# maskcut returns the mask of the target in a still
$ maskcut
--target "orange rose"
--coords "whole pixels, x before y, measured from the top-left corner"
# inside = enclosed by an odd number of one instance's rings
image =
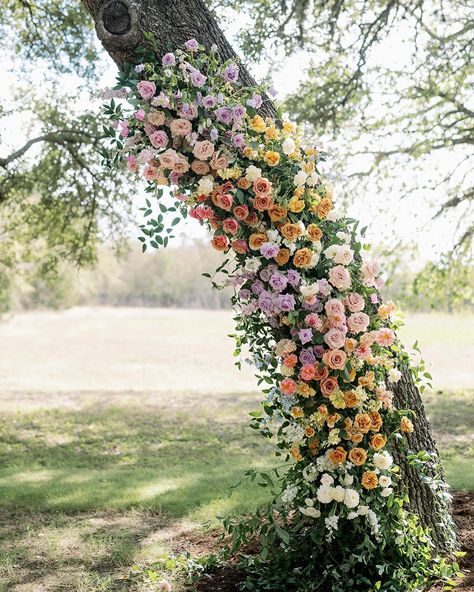
[[[370,444],[373,449],[377,451],[383,448],[387,441],[387,437],[381,434],[374,434],[370,440]]]
[[[329,213],[333,208],[333,204],[331,199],[327,197],[322,198],[316,207],[316,212],[319,218],[321,219],[325,219]]]
[[[254,199],[253,201],[253,205],[255,209],[262,212],[266,210],[273,205],[273,200],[270,195],[263,195],[257,194]]]
[[[307,230],[307,235],[309,240],[313,242],[317,242],[318,240],[319,242],[322,237],[322,233],[323,234],[321,230],[317,225],[312,223],[308,225]]]
[[[302,408],[298,406],[293,406],[291,409],[291,415],[295,418],[299,418],[304,417],[304,412]]]
[[[254,181],[253,185],[253,189],[255,194],[261,196],[268,195],[271,193],[272,187],[272,183],[268,180],[264,178],[259,178]]]
[[[362,477],[361,482],[362,485],[365,489],[370,490],[375,488],[378,484],[378,478],[375,472],[371,471],[365,471]]]
[[[364,413],[362,414],[357,414],[354,421],[354,425],[357,430],[363,433],[367,433],[371,429],[372,423],[372,419],[368,413]]]
[[[381,429],[383,422],[382,418],[379,412],[375,411],[369,413],[370,416],[372,421],[371,430],[375,432],[377,432]]]
[[[278,253],[274,258],[276,262],[279,266],[283,266],[284,265],[288,262],[290,257],[290,253],[289,249],[285,248],[280,248],[279,252]]]
[[[322,368],[317,367],[316,369],[315,380],[322,380],[328,377],[329,373],[329,371],[327,367],[323,366]]]
[[[229,242],[227,237],[222,235],[219,235],[211,240],[211,245],[218,251],[224,251],[227,249]]]
[[[357,447],[352,449],[351,449],[349,453],[349,459],[353,464],[357,466],[361,466],[365,463],[367,458],[367,454],[365,450],[363,448]]]
[[[359,402],[359,399],[356,392],[351,390],[344,392],[344,401],[347,408],[353,408],[357,406]]]
[[[320,384],[322,394],[328,397],[337,391],[339,387],[337,379],[333,377],[328,377],[320,381],[322,382]],[[370,422],[370,417],[369,420]]]
[[[326,422],[328,426],[328,427],[333,428],[337,422],[341,419],[341,415],[337,413],[327,415]]]
[[[280,231],[284,238],[289,241],[293,241],[303,234],[301,228],[298,224],[290,223],[286,223],[281,227]]]
[[[317,454],[318,448],[320,443],[319,439],[312,440],[314,441],[309,442],[308,446],[312,454],[315,455]]]
[[[358,444],[362,442],[363,438],[363,434],[359,432],[356,432],[351,435],[350,439],[353,443]]]
[[[236,219],[240,221],[244,221],[248,218],[249,212],[248,207],[245,205],[238,205],[233,209],[233,213]]]
[[[251,187],[252,184],[253,183],[244,177],[241,177],[237,182],[237,186],[240,188],[245,190]]]
[[[338,446],[338,447],[330,452],[328,456],[329,460],[335,464],[341,464],[345,462],[347,456],[347,452],[340,446]]]
[[[375,375],[373,371],[370,371],[366,372],[365,376],[359,377],[358,382],[359,386],[366,387],[370,389],[371,390],[376,387],[375,386]]]
[[[300,268],[306,268],[310,266],[312,258],[312,251],[307,248],[303,248],[297,250],[294,255],[293,260],[295,267]]]
[[[400,424],[400,428],[403,432],[407,433],[411,433],[414,431],[414,427],[413,423],[408,417],[404,416],[402,416]]]
[[[273,204],[268,210],[268,214],[272,222],[276,222],[285,219],[287,216],[287,210],[286,208],[282,206],[277,204]]]
[[[246,224],[249,226],[254,227],[259,225],[260,221],[258,214],[254,211],[252,211],[246,220]]]
[[[254,233],[250,235],[249,240],[249,245],[252,250],[259,250],[263,243],[267,242],[268,238],[266,234],[264,233]]]
[[[315,431],[311,426],[307,426],[304,431],[305,431],[305,435],[309,438],[313,437],[315,433]]]
[[[298,445],[293,445],[290,451],[291,456],[297,461],[299,461],[303,460],[303,456],[301,455],[300,450]]]
[[[322,360],[329,368],[337,370],[343,370],[345,366],[346,360],[346,354],[341,350],[334,349],[336,350],[329,350],[324,353]]]
[[[265,162],[270,166],[274,166],[278,164],[280,160],[280,155],[278,152],[274,151],[267,151],[265,154]]]

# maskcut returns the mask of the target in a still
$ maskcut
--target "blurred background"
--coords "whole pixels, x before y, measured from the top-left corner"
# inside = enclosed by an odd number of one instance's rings
[[[227,291],[213,291],[203,273],[212,272],[222,259],[195,220],[179,225],[169,249],[143,253],[138,239],[145,198],[144,188],[131,185],[124,171],[111,175],[101,166],[104,143],[97,90],[114,85],[115,68],[96,40],[90,20],[75,0],[4,0],[0,17],[3,83],[0,89],[0,588],[17,592],[151,590],[165,556],[187,549],[199,554],[215,549],[219,513],[252,511],[266,496],[266,491],[247,481],[229,497],[229,491],[248,467],[273,467],[272,447],[247,429],[248,412],[257,408],[260,396],[252,372],[244,363],[241,373],[233,364],[232,319]],[[307,134],[329,149],[338,205],[368,228],[366,236],[385,269],[384,297],[396,300],[407,322],[401,336],[409,348],[418,343],[433,380],[424,397],[450,485],[456,491],[474,490],[474,395],[473,140],[472,49],[474,18],[467,1],[405,3],[353,0],[345,2],[208,0],[222,28],[257,78],[270,78],[285,113],[305,125]]]

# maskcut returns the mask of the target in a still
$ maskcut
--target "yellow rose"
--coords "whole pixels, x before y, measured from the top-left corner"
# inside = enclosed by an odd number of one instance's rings
[[[303,211],[305,208],[305,203],[303,200],[299,200],[297,197],[293,197],[288,204],[288,208],[291,212],[295,213],[299,213]]]
[[[302,408],[298,406],[295,406],[291,408],[291,415],[295,418],[299,418],[304,417],[304,412]]]
[[[257,154],[250,146],[246,146],[243,151],[244,156],[249,159],[255,159],[257,155]]]
[[[274,151],[267,151],[264,156],[265,162],[271,166],[274,166],[278,164],[280,160],[280,155],[278,152]]]
[[[258,132],[261,133],[265,131],[266,129],[266,124],[263,118],[259,115],[255,115],[250,121],[250,125],[253,130]]]
[[[365,489],[370,490],[375,488],[378,484],[378,478],[375,472],[371,471],[365,471],[362,477],[361,482],[362,485]]]
[[[270,127],[266,129],[265,135],[266,139],[271,140],[276,140],[279,138],[280,134],[279,130],[274,127]]]
[[[296,128],[295,128],[294,124],[287,120],[283,122],[283,129],[286,133],[290,134],[295,132]]]

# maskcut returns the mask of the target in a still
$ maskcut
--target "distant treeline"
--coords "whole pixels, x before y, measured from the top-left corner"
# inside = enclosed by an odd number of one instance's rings
[[[197,241],[189,245],[143,254],[135,243],[131,244],[127,255],[118,258],[112,249],[104,247],[100,250],[97,263],[92,269],[83,270],[64,268],[57,277],[47,281],[40,277],[31,278],[14,284],[10,291],[8,309],[57,308],[80,305],[135,306],[220,309],[229,307],[230,289],[218,291],[212,289],[209,279],[201,275],[212,271],[223,261],[222,255],[211,249],[207,243]],[[384,297],[396,300],[405,310],[422,311],[433,310],[451,312],[473,308],[474,275],[472,266],[449,262],[438,264],[428,263],[420,273],[415,274],[405,265],[395,265],[384,289]]]

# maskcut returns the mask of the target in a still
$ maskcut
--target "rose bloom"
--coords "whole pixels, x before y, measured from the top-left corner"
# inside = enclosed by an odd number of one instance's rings
[[[165,116],[163,112],[161,111],[151,111],[147,116],[147,121],[153,125],[153,126],[160,127],[164,125],[165,121]]]
[[[338,289],[343,290],[349,289],[351,285],[351,278],[349,273],[347,269],[341,265],[337,265],[329,270],[329,281],[332,285]]]
[[[223,235],[218,235],[220,236],[217,236],[211,240],[211,245],[218,251],[224,251],[227,249],[229,242],[227,237]]]
[[[237,184],[238,187],[245,190],[251,187],[252,185],[251,181],[250,181],[244,177],[242,177],[238,179]]]
[[[349,309],[349,311],[353,313],[362,311],[364,307],[365,303],[363,297],[359,294],[354,292],[350,292],[346,297],[344,301],[345,306]]]
[[[371,429],[372,431],[377,432],[382,428],[383,422],[382,418],[379,412],[377,411],[373,411],[369,413],[372,421]]]
[[[350,450],[349,455],[349,459],[353,464],[357,466],[361,466],[365,463],[367,458],[367,454],[365,450],[364,449],[359,447],[355,447]]]
[[[149,137],[149,139],[152,145],[156,148],[160,149],[165,147],[168,143],[168,137],[165,131],[161,130],[159,130],[152,133]]]
[[[321,391],[323,395],[328,397],[337,391],[339,387],[337,379],[333,377],[329,377],[322,379],[320,385]]]
[[[315,431],[311,426],[307,426],[304,431],[306,436],[306,437],[311,438],[315,435]]]
[[[180,154],[173,168],[174,173],[183,174],[189,171],[190,166],[186,158],[181,154]]]
[[[325,379],[329,376],[329,369],[325,366],[321,367],[320,369],[317,365],[315,376],[315,380],[319,380],[321,381]]]
[[[248,207],[245,205],[238,205],[233,209],[233,213],[236,219],[240,221],[246,220],[247,216],[248,218],[249,212]]]
[[[127,168],[132,172],[136,172],[140,169],[139,168],[138,162],[136,156],[132,155],[131,155],[127,157]]]
[[[337,447],[337,448],[331,451],[328,455],[329,460],[335,464],[340,464],[344,463],[347,457],[347,452],[340,446]]]
[[[403,432],[407,433],[411,433],[414,431],[414,427],[413,423],[408,417],[404,416],[402,416],[400,424],[400,428]]]
[[[258,212],[252,211],[246,220],[246,224],[249,226],[254,227],[258,226],[260,223],[260,219],[257,213]]]
[[[297,348],[296,344],[294,341],[287,339],[281,339],[275,346],[275,354],[278,356],[284,357],[294,352]]]
[[[326,302],[325,306],[325,310],[328,316],[343,317],[344,315],[344,305],[340,300],[336,299],[331,299]]]
[[[394,342],[395,338],[395,334],[391,329],[387,328],[383,328],[378,330],[376,334],[375,340],[378,345],[385,347],[390,347]]]
[[[264,158],[266,163],[270,166],[274,166],[278,164],[280,160],[280,155],[278,152],[272,151],[267,151],[265,154]]]
[[[146,101],[152,98],[156,91],[156,85],[152,82],[142,80],[137,84],[137,89],[141,97]]]
[[[320,241],[322,237],[323,234],[321,230],[317,225],[312,223],[308,225],[307,230],[307,235],[309,240],[315,242]]]
[[[289,249],[284,248],[280,248],[277,254],[274,258],[276,262],[279,266],[283,266],[284,265],[289,261],[290,257],[290,253]]]
[[[303,248],[297,250],[294,255],[293,260],[294,265],[298,268],[308,268],[311,264],[312,258],[312,254],[313,254],[311,250],[307,248]]]
[[[334,327],[328,331],[324,336],[324,340],[327,345],[333,349],[338,349],[343,346],[346,340],[346,335],[343,330],[336,328],[338,327]]]
[[[213,203],[222,209],[227,211],[231,211],[233,203],[233,198],[231,194],[223,193],[225,194],[216,193],[218,194],[213,195],[212,198]]]
[[[284,365],[290,368],[294,368],[299,360],[295,354],[290,354],[285,357],[284,356],[283,363]]]
[[[304,364],[301,368],[300,373],[300,377],[302,380],[309,381],[313,380],[315,376],[316,372],[315,366],[312,364]]]
[[[265,196],[270,194],[272,189],[272,183],[268,180],[264,178],[259,178],[254,181],[253,185],[253,189],[256,195]]]
[[[387,437],[381,434],[374,434],[370,440],[370,444],[373,449],[377,451],[381,450],[385,445],[387,441]]]
[[[240,240],[234,240],[232,243],[232,247],[234,251],[240,254],[244,254],[248,252],[248,246],[246,241],[242,239],[238,239]]]
[[[193,148],[193,153],[196,158],[200,160],[206,160],[212,156],[214,152],[214,144],[206,139],[202,141],[196,142]]]
[[[259,250],[261,247],[268,239],[267,235],[264,233],[254,233],[250,235],[249,240],[249,244],[251,249],[254,250]]]
[[[223,221],[223,227],[224,231],[230,234],[235,235],[238,231],[240,227],[239,223],[233,218],[228,218]]]
[[[292,223],[285,223],[280,229],[281,234],[283,235],[285,239],[289,241],[295,241],[298,237],[302,235],[302,230],[299,224]]]
[[[287,395],[291,395],[295,393],[297,388],[297,385],[295,381],[290,378],[285,378],[280,384],[280,388],[283,394]]]
[[[336,349],[332,349],[325,352],[322,359],[325,364],[332,369],[337,370],[343,370],[345,366],[346,360],[346,355],[344,351]]]
[[[253,201],[253,205],[256,210],[262,212],[266,210],[273,205],[273,200],[270,195],[256,195]]]
[[[192,125],[190,121],[185,119],[179,118],[180,119],[175,119],[171,122],[170,127],[171,132],[173,136],[177,137],[178,136],[185,136],[189,134],[192,130]]]
[[[333,260],[335,263],[340,264],[347,266],[353,261],[353,252],[348,245],[340,245],[337,250]]]
[[[357,394],[354,390],[344,391],[344,401],[347,409],[348,408],[352,408],[356,407],[359,403],[359,399]]]
[[[287,210],[286,208],[282,206],[277,204],[273,204],[268,210],[268,214],[272,222],[276,222],[284,219],[287,215]]]
[[[366,331],[367,328],[370,321],[370,319],[368,315],[362,312],[358,312],[351,315],[347,318],[347,324],[350,330],[354,333],[360,333]]]
[[[376,488],[378,484],[378,478],[376,473],[372,471],[365,471],[362,477],[361,482],[362,485],[365,489],[370,490]]]
[[[227,157],[221,153],[215,152],[212,157],[210,163],[212,168],[216,170],[219,170],[224,169],[228,166],[229,162]]]
[[[191,169],[197,174],[201,175],[205,175],[209,172],[210,168],[208,164],[206,162],[199,160],[194,160],[191,165]]]
[[[372,424],[372,419],[369,414],[365,413],[360,414],[358,413],[354,420],[354,427],[359,431],[364,434],[368,432],[371,428]]]
[[[316,212],[319,218],[322,219],[326,218],[329,213],[333,208],[333,203],[331,199],[327,197],[322,198],[316,207]]]
[[[304,413],[303,409],[299,406],[295,406],[291,408],[291,415],[295,418],[299,418],[304,417]]]
[[[176,163],[178,156],[175,150],[169,149],[159,156],[159,161],[161,166],[166,169],[173,169]]]

